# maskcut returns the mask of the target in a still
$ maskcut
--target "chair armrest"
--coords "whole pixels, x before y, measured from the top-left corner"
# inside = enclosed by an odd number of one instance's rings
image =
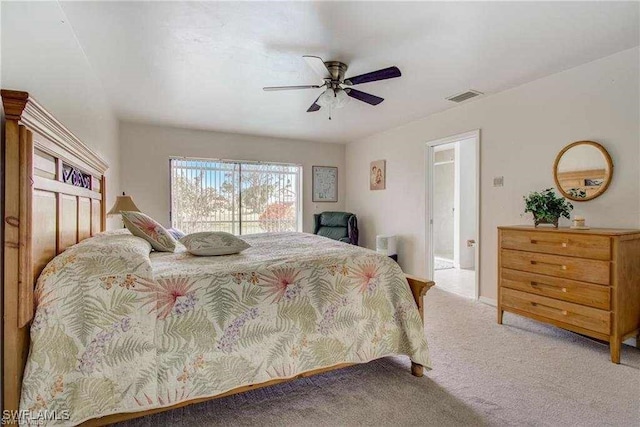
[[[349,242],[354,245],[358,246],[359,235],[357,223],[357,218],[355,215],[351,215],[351,216],[348,221],[347,225]]]
[[[317,234],[320,227],[320,222],[321,214],[314,214],[314,227],[313,234]]]

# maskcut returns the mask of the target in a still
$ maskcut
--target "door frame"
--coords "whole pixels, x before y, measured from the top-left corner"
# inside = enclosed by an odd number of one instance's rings
[[[479,299],[480,291],[480,249],[481,245],[480,234],[480,174],[480,153],[481,135],[480,128],[470,131],[434,140],[428,141],[425,146],[426,180],[426,207],[425,211],[426,215],[425,239],[426,269],[429,279],[433,281],[434,275],[433,234],[433,208],[434,203],[433,199],[434,193],[434,149],[436,146],[448,144],[467,139],[475,138],[476,142],[476,176],[475,182],[476,204],[475,208],[476,212],[475,257],[475,291],[474,289],[475,300]]]

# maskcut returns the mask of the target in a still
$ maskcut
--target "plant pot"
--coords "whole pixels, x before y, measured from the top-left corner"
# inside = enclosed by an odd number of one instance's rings
[[[547,224],[555,226],[553,227],[558,229],[559,217],[557,217],[551,220],[544,218],[538,218],[534,217],[534,223],[535,227],[537,227],[542,224]]]

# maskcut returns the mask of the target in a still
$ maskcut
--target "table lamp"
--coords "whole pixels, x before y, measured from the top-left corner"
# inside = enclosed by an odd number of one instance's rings
[[[139,208],[135,204],[130,196],[127,195],[123,192],[122,196],[117,196],[116,201],[111,209],[107,214],[109,216],[119,215],[123,211],[131,211],[140,212]]]

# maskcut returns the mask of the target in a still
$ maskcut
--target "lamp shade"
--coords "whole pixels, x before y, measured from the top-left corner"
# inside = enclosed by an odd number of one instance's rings
[[[140,211],[133,201],[131,197],[123,194],[122,196],[118,196],[116,201],[111,209],[106,215],[117,215],[124,211],[131,211],[140,212]]]

